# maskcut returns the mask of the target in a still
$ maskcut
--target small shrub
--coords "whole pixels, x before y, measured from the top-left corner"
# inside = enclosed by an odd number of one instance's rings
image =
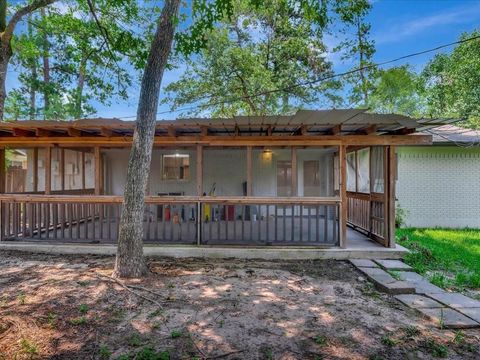
[[[142,340],[139,335],[135,333],[130,337],[128,341],[128,345],[132,347],[138,347],[142,345],[143,344]]]
[[[82,317],[74,318],[70,319],[70,323],[73,325],[77,326],[81,325],[85,325],[87,322],[87,318],[84,316],[80,316]]]
[[[171,338],[173,339],[178,338],[182,336],[182,331],[180,330],[173,330],[171,333]]]
[[[458,344],[463,344],[465,341],[465,337],[463,332],[459,330],[457,331],[456,331],[453,339],[453,343]]]
[[[447,346],[438,343],[433,339],[427,339],[426,342],[426,347],[431,355],[435,357],[437,357],[444,358],[448,356],[448,350]]]
[[[327,344],[328,340],[325,336],[318,336],[314,338],[314,341],[317,345],[321,346],[325,346]]]
[[[99,350],[99,355],[101,359],[108,359],[111,357],[112,353],[108,347],[104,344],[101,344]]]
[[[36,345],[32,343],[28,340],[24,338],[23,337],[20,341],[20,346],[23,353],[33,355],[38,354],[38,349]]]
[[[89,309],[88,310],[88,305],[84,304],[81,304],[79,307],[79,312],[83,314],[86,314],[87,313]]]
[[[168,351],[161,351],[157,352],[153,347],[150,346],[142,348],[134,357],[137,360],[170,360],[170,355]]]
[[[408,210],[405,209],[401,207],[399,203],[396,204],[395,215],[395,224],[396,228],[400,228],[404,226],[405,224],[406,219],[408,215]]]
[[[408,326],[403,329],[407,337],[413,337],[419,335],[421,332],[417,327],[413,326]]]
[[[57,322],[57,317],[55,313],[49,312],[47,316],[47,324],[50,328],[54,328],[56,326]]]
[[[386,345],[387,346],[392,347],[396,345],[396,341],[388,336],[387,335],[383,335],[381,339],[382,344]]]

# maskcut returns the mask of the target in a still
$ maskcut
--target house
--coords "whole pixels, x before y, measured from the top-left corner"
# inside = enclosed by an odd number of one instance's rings
[[[413,227],[449,227],[458,228],[465,227],[480,228],[480,131],[471,130],[458,127],[454,125],[444,125],[421,132],[433,136],[433,145],[428,147],[410,146],[397,146],[398,165],[397,198],[397,205],[406,211],[405,225]]]
[[[188,119],[157,122],[144,219],[144,242],[150,245],[167,244],[177,249],[181,244],[185,254],[216,252],[224,256],[232,254],[233,248],[268,248],[269,255],[277,248],[294,257],[301,253],[316,257],[331,254],[341,257],[353,256],[354,251],[392,257],[401,249],[395,243],[395,147],[404,145],[419,146],[431,144],[432,136],[414,132],[445,123],[440,120],[416,120],[400,115],[366,113],[365,109],[333,109],[316,111],[302,110],[291,116],[248,116],[225,119]],[[17,121],[0,123],[0,147],[24,151],[26,158],[25,192],[7,194],[4,183],[0,183],[1,219],[1,246],[35,243],[35,247],[75,243],[106,246],[116,242],[127,165],[135,122],[126,122],[116,119],[90,119],[69,122],[45,121]],[[1,150],[0,159],[5,162],[5,150]]]

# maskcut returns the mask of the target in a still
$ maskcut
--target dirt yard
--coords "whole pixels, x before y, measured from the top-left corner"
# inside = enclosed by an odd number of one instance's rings
[[[258,261],[148,258],[151,275],[143,281],[116,282],[109,277],[113,267],[113,257],[37,255],[11,252],[0,254],[0,359],[324,359],[427,359],[431,358],[476,359],[480,357],[480,330],[451,331],[435,329],[433,325],[387,295],[379,293],[347,262],[331,261],[270,262]]]

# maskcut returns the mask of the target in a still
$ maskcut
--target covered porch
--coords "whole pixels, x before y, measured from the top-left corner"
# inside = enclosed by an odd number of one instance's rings
[[[157,122],[156,132],[144,219],[144,242],[149,245],[217,247],[271,247],[334,249],[361,249],[396,248],[394,236],[395,206],[395,145],[430,144],[432,137],[412,134],[416,129],[438,124],[432,121],[417,121],[398,115],[367,114],[363,109],[300,111],[294,116],[238,117],[231,119],[193,119]],[[0,124],[0,158],[4,163],[0,186],[1,196],[1,241],[5,243],[64,244],[68,243],[96,245],[115,244],[117,237],[129,151],[135,123],[112,119],[99,119],[68,122],[22,121]]]

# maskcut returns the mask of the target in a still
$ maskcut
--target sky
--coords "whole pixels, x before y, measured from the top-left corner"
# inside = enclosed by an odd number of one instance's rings
[[[374,57],[374,62],[381,62],[456,41],[462,33],[480,29],[480,0],[455,1],[451,0],[372,0],[373,6],[368,18],[371,25],[371,34],[376,46],[376,53]],[[139,89],[138,83],[129,90],[130,97],[127,101],[121,101],[113,100],[111,106],[104,106],[100,104],[93,104],[97,111],[97,116],[125,118],[132,121],[136,112]],[[388,67],[409,63],[418,72],[438,51],[388,65]],[[328,58],[332,61],[335,73],[351,69],[353,65],[346,62],[342,62],[338,54],[330,54]],[[172,71],[167,71],[164,75],[162,87],[177,79],[183,70],[181,67]],[[13,71],[7,80],[7,89],[10,89],[16,85],[16,75]],[[174,112],[158,115],[159,119],[174,119],[178,114]],[[167,103],[159,107],[158,112],[166,112],[170,110]],[[335,46],[335,39],[326,37],[325,41],[327,45]],[[449,52],[453,48],[441,49],[440,52]]]

